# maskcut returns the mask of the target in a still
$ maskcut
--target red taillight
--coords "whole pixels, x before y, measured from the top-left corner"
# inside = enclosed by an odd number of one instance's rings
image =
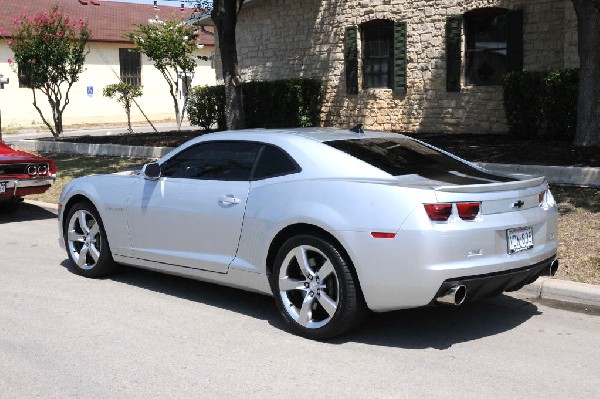
[[[423,204],[427,214],[432,221],[447,221],[452,213],[452,204],[448,203],[441,203],[437,204]]]
[[[474,220],[479,213],[480,209],[480,202],[468,202],[466,203],[458,203],[456,204],[458,212],[460,218],[464,220]]]
[[[545,194],[547,192],[543,191],[539,193],[539,206],[542,207],[543,207],[544,204]]]

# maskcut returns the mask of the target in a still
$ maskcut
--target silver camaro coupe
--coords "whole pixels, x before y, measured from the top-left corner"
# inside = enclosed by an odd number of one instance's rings
[[[378,312],[440,304],[456,305],[517,289],[543,275],[557,271],[557,206],[543,177],[495,174],[422,142],[398,134],[328,128],[301,128],[284,130],[246,130],[207,134],[189,141],[140,171],[81,177],[66,185],[59,200],[59,239],[75,269],[86,278],[110,274],[121,263],[273,295],[278,308],[293,332],[312,339],[325,339],[345,332],[357,325],[370,310]]]

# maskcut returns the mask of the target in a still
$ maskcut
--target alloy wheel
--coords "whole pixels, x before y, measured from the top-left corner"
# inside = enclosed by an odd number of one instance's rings
[[[287,254],[282,263],[278,281],[279,293],[285,310],[291,318],[301,326],[308,329],[315,329],[325,326],[333,317],[338,309],[340,297],[339,279],[331,261],[320,249],[307,245],[298,245]]]

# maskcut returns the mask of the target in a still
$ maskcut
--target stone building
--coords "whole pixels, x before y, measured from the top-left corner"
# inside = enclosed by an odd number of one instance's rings
[[[270,80],[300,77],[321,78],[327,83],[322,118],[323,125],[346,126],[361,122],[370,128],[407,131],[481,132],[507,132],[502,99],[501,77],[505,72],[513,70],[542,70],[578,67],[576,17],[570,0],[246,0],[238,19],[237,36],[239,62],[244,80]]]

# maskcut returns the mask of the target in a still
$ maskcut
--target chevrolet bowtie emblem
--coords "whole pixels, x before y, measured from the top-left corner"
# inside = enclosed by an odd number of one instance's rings
[[[525,203],[523,201],[519,200],[520,201],[515,202],[510,206],[513,208],[517,208],[519,209],[524,206]]]

